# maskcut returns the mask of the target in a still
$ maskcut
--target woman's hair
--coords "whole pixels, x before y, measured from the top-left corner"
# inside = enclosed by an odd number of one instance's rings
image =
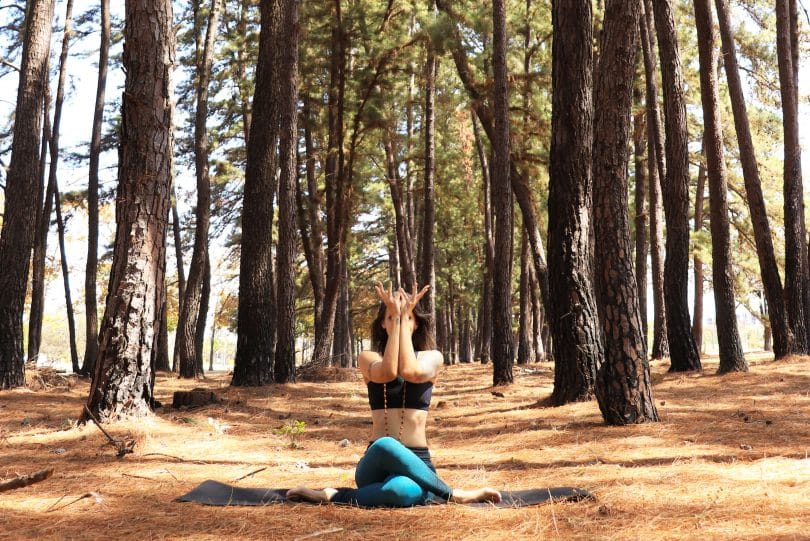
[[[432,317],[417,306],[413,312],[418,325],[412,336],[412,340],[415,351],[419,351],[432,350],[436,349],[436,343],[434,331],[434,322]],[[388,338],[388,334],[386,330],[382,325],[385,317],[386,309],[385,303],[381,302],[376,316],[372,324],[371,335],[371,349],[381,354],[384,353]]]

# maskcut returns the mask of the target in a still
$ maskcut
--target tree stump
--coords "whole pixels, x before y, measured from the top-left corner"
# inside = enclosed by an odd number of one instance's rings
[[[172,408],[188,407],[198,407],[216,403],[219,401],[214,392],[204,389],[194,389],[190,391],[176,391],[173,396]]]

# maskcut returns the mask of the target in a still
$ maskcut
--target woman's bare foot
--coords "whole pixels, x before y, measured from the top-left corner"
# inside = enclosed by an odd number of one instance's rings
[[[500,502],[502,498],[500,492],[490,487],[485,487],[483,488],[470,490],[458,489],[454,489],[450,501],[456,503],[467,504],[465,503],[488,502],[496,503]]]
[[[287,491],[286,498],[291,501],[306,501],[316,503],[322,503],[329,502],[337,491],[332,488],[327,488],[320,490],[311,489],[303,486],[299,486]]]

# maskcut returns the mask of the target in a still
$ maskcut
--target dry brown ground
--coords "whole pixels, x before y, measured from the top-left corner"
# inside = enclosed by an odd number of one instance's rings
[[[455,505],[393,510],[368,510],[331,506],[289,505],[258,508],[216,508],[172,501],[205,479],[230,481],[262,467],[266,469],[235,483],[242,486],[340,485],[352,483],[353,467],[367,444],[369,425],[365,392],[357,374],[336,374],[332,382],[274,386],[255,389],[229,388],[226,374],[216,374],[200,384],[159,375],[156,387],[160,400],[169,404],[172,391],[202,385],[215,390],[226,402],[190,411],[160,410],[156,416],[111,426],[115,437],[136,439],[135,452],[119,460],[96,426],[72,427],[88,390],[87,382],[75,382],[68,388],[55,381],[43,388],[36,373],[29,374],[31,389],[0,392],[0,480],[49,466],[56,468],[53,477],[36,485],[0,494],[0,538],[213,539],[498,539],[810,539],[810,357],[780,362],[750,355],[751,373],[717,376],[711,359],[704,374],[666,374],[666,364],[653,363],[654,392],[662,422],[620,428],[603,426],[595,401],[549,409],[536,404],[551,393],[552,367],[546,363],[515,370],[516,384],[502,390],[504,398],[492,395],[490,367],[476,365],[454,366],[445,371],[435,391],[430,434],[435,463],[450,485],[473,486],[485,484],[510,489],[551,486],[584,486],[597,496],[596,501],[548,505],[521,509],[478,509]],[[287,438],[273,432],[289,419],[306,422],[300,448],[290,449]],[[65,505],[90,490],[100,496]],[[345,437],[351,442],[345,449],[337,444]]]

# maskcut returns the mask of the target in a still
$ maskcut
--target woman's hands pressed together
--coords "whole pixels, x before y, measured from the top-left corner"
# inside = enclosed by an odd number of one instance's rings
[[[402,312],[402,308],[401,289],[393,293],[391,284],[388,290],[385,289],[381,282],[374,287],[379,297],[386,306],[386,313],[383,325],[390,335],[400,323]]]
[[[417,325],[414,314],[414,310],[421,299],[426,294],[431,285],[425,285],[421,290],[417,290],[417,286],[415,283],[411,294],[408,293],[401,287],[398,292],[400,300],[400,313],[407,331],[411,336],[416,329]]]

